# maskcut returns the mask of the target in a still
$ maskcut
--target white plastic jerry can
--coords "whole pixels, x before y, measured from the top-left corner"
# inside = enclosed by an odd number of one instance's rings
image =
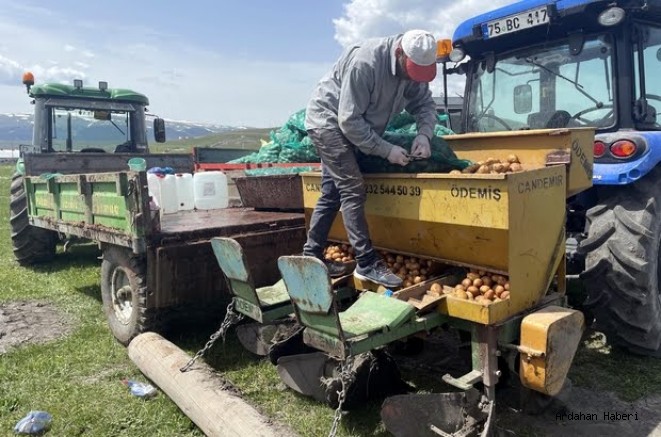
[[[195,208],[201,210],[209,210],[214,209],[227,208],[229,204],[228,187],[227,176],[222,172],[218,171],[197,172],[193,176]]]
[[[194,209],[195,200],[193,175],[189,173],[175,174],[176,182],[176,188],[178,204],[178,210],[182,211],[185,210],[190,210]]]
[[[159,205],[163,214],[168,214],[177,212],[179,208],[179,204],[177,194],[176,180],[175,176],[171,174],[168,174],[163,177],[159,178],[160,182],[160,201]]]

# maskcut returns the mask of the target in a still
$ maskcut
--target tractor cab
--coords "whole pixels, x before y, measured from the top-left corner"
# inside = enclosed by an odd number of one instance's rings
[[[28,146],[21,146],[21,155],[28,153],[57,153],[86,152],[109,153],[149,153],[146,119],[149,100],[145,95],[126,89],[109,89],[107,82],[99,82],[98,87],[84,87],[82,80],[74,80],[73,85],[54,83],[34,84],[34,76],[30,73],[26,73],[23,78],[29,96],[33,98],[34,110],[34,127],[32,144]],[[156,142],[165,142],[165,129],[164,120],[158,117],[153,117],[154,138]]]

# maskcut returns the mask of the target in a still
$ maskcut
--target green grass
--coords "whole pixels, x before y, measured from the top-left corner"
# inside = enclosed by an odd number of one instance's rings
[[[131,396],[120,382],[123,378],[145,379],[129,359],[125,348],[115,341],[109,330],[100,303],[98,251],[94,245],[75,246],[70,253],[58,255],[53,263],[34,269],[20,268],[13,259],[9,237],[8,198],[11,166],[0,166],[0,196],[5,207],[0,210],[0,301],[41,300],[54,303],[70,321],[72,327],[66,336],[47,344],[23,346],[0,356],[0,436],[10,435],[14,424],[30,410],[39,409],[49,411],[55,417],[50,436],[202,436],[201,431],[162,393],[148,402]],[[257,359],[244,350],[230,331],[226,344],[215,345],[206,360],[240,390],[245,399],[269,416],[290,426],[302,436],[326,435],[332,422],[333,410],[284,388],[273,366],[268,361]],[[588,335],[575,360],[570,376],[575,385],[594,389],[615,391],[623,400],[631,401],[661,391],[661,360],[631,356],[604,346],[597,337]],[[379,420],[379,401],[345,417],[338,433],[342,436],[388,436]],[[175,332],[170,339],[191,354],[203,345],[216,326],[201,326],[195,330]],[[520,434],[527,434],[525,424],[521,424]]]
[[[634,401],[641,398],[661,393],[661,359],[652,358],[633,355],[611,347],[605,344],[605,336],[599,332],[587,331],[583,346],[579,349],[569,376],[575,385],[607,391],[613,391],[624,401]]]

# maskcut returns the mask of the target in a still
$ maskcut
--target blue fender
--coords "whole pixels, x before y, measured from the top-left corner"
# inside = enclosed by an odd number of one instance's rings
[[[634,159],[629,161],[618,162],[615,160],[605,163],[595,163],[593,170],[593,185],[625,185],[630,184],[642,178],[658,165],[661,160],[661,132],[621,131],[613,133],[597,135],[595,139],[600,140],[605,142],[607,146],[618,140],[623,140],[627,139],[636,142],[639,146],[643,145],[645,149],[641,154]]]

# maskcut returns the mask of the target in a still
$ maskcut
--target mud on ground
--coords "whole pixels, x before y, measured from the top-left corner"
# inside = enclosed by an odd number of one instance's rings
[[[541,415],[533,416],[516,412],[508,407],[499,409],[499,426],[502,436],[538,436],[561,437],[588,436],[592,437],[661,436],[661,394],[631,402],[624,402],[613,393],[592,390],[580,387],[573,387],[568,392],[564,403],[556,402]]]
[[[512,375],[508,381],[498,388],[496,405],[497,429],[496,437],[522,436],[529,437],[547,436],[552,437],[587,436],[592,437],[661,436],[661,394],[629,402],[622,401],[614,393],[573,386],[570,380],[561,393],[551,404],[544,407],[542,414],[533,415],[520,411],[524,404],[531,400],[523,400],[517,375]],[[471,370],[469,347],[466,343],[462,344],[456,332],[440,330],[425,339],[423,350],[406,357],[395,353],[395,358],[405,378],[421,389],[442,392],[457,390],[443,383],[435,384],[429,381],[439,381],[444,373],[449,373],[456,377]]]
[[[44,343],[55,340],[67,334],[71,329],[71,324],[63,313],[53,303],[42,301],[13,301],[15,302],[0,303],[0,355],[8,352],[13,348],[28,344],[39,343]]]

